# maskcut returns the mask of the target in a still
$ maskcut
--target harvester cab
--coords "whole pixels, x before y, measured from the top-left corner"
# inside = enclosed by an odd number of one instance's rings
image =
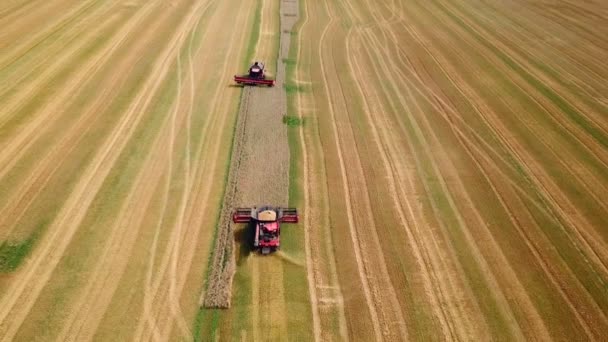
[[[265,74],[265,68],[264,64],[256,61],[250,67],[247,75],[235,75],[234,79],[237,84],[244,85],[260,85],[273,86],[275,81],[272,79],[268,79]]]
[[[280,223],[298,223],[298,216],[297,209],[293,208],[283,208],[279,207],[263,206],[264,207],[242,208],[237,208],[233,214],[233,221],[236,223],[249,223],[255,231],[253,245],[254,249],[258,250],[265,255],[277,250],[280,246]]]
[[[249,69],[249,77],[252,78],[260,78],[264,77],[264,71],[263,73],[264,67],[264,65],[256,61]]]

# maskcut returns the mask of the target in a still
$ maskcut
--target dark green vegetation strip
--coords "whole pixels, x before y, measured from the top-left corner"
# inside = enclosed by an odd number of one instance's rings
[[[37,239],[33,236],[24,241],[18,242],[12,242],[4,241],[0,246],[0,272],[9,272],[13,271],[20,265],[22,261],[31,249],[36,240]]]

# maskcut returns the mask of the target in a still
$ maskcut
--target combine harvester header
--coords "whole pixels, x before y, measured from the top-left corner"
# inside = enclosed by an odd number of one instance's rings
[[[275,251],[280,247],[280,223],[298,223],[299,216],[296,208],[283,208],[277,207],[265,206],[257,208],[237,208],[233,215],[233,221],[236,223],[249,223],[253,225],[255,230],[255,235],[253,243],[254,249],[259,250],[265,255]]]
[[[237,84],[244,85],[265,85],[271,87],[275,85],[275,80],[266,78],[264,68],[264,64],[256,61],[253,65],[250,66],[248,75],[235,75],[234,79]]]

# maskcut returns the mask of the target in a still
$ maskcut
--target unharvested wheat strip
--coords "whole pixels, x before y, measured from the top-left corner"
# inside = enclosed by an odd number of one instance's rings
[[[175,43],[175,36],[162,53],[160,59],[155,66],[151,75],[158,76],[148,78],[142,90],[135,99],[112,136],[109,137],[93,161],[83,173],[83,176],[76,186],[72,194],[49,229],[49,233],[45,235],[29,262],[22,268],[20,280],[10,285],[4,297],[0,301],[0,322],[4,322],[11,311],[20,310],[16,322],[21,322],[27,313],[50,276],[78,227],[95,195],[101,186],[105,178],[135,129],[142,116],[142,108],[146,108],[168,71]],[[18,326],[12,325],[8,332],[3,332],[5,339],[10,339],[15,333]],[[20,305],[18,310],[15,306],[24,293],[26,295],[25,302]],[[36,276],[37,282],[30,281]]]

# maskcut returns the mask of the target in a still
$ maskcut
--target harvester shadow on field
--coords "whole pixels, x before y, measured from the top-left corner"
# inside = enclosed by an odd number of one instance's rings
[[[236,258],[237,267],[241,265],[253,251],[253,247],[250,241],[253,241],[255,233],[255,230],[252,223],[250,223],[235,229],[234,236],[234,240],[236,245],[238,245],[238,252]]]

